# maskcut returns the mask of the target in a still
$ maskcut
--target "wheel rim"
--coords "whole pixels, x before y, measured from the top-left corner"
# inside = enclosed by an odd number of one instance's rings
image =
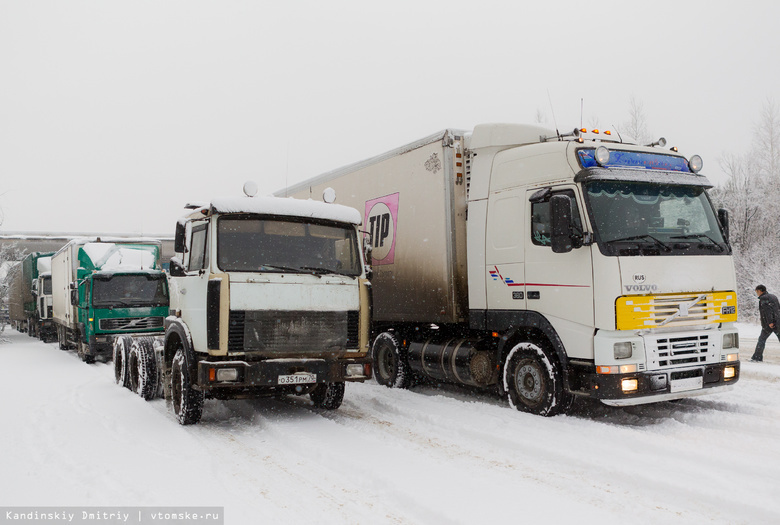
[[[525,360],[520,362],[514,376],[515,388],[520,395],[522,401],[527,404],[537,404],[542,400],[544,387],[542,372],[537,363]]]
[[[379,347],[379,354],[377,357],[377,366],[379,374],[381,377],[387,380],[391,379],[395,368],[394,357],[394,353],[384,344]]]

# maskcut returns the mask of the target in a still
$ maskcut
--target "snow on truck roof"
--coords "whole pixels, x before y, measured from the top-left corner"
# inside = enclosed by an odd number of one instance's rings
[[[92,262],[95,268],[105,272],[113,272],[147,270],[159,270],[154,252],[156,247],[152,246],[138,246],[131,247],[120,244],[100,242],[91,242],[83,245],[82,249]]]
[[[266,197],[251,197],[219,198],[213,199],[210,205],[215,213],[244,213],[287,216],[311,218],[336,221],[358,225],[362,223],[362,217],[359,211],[353,208],[336,204],[331,204],[310,199],[299,199],[268,196]]]

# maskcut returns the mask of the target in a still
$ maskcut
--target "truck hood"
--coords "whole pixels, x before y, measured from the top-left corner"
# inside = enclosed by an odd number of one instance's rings
[[[654,257],[619,257],[619,263],[621,282],[621,291],[623,295],[654,294],[714,291],[736,291],[736,286],[733,259],[728,256],[696,256],[674,257],[652,256]]]
[[[336,275],[316,276],[300,274],[249,274],[238,277],[231,275],[230,282],[230,310],[271,310],[294,311],[338,311],[359,310],[359,295],[356,291],[360,280]]]

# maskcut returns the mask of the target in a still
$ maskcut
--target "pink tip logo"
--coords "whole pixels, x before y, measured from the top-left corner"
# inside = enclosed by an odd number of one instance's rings
[[[397,228],[399,193],[389,195],[366,201],[364,223],[372,238],[372,265],[378,265],[393,264],[394,260]]]

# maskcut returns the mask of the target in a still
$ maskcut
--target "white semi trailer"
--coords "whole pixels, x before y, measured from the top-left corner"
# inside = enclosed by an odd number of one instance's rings
[[[406,387],[414,377],[495,389],[516,408],[545,416],[568,411],[575,396],[591,397],[611,405],[629,405],[682,398],[727,389],[739,379],[735,277],[725,209],[716,214],[706,192],[712,184],[700,174],[701,158],[688,159],[658,143],[646,146],[625,143],[616,135],[578,130],[563,137],[553,130],[527,125],[486,124],[471,131],[446,130],[371,159],[324,174],[277,193],[300,197],[317,196],[327,187],[335,189],[338,202],[362,210],[372,246],[374,304],[372,344],[376,381],[389,386]]]

